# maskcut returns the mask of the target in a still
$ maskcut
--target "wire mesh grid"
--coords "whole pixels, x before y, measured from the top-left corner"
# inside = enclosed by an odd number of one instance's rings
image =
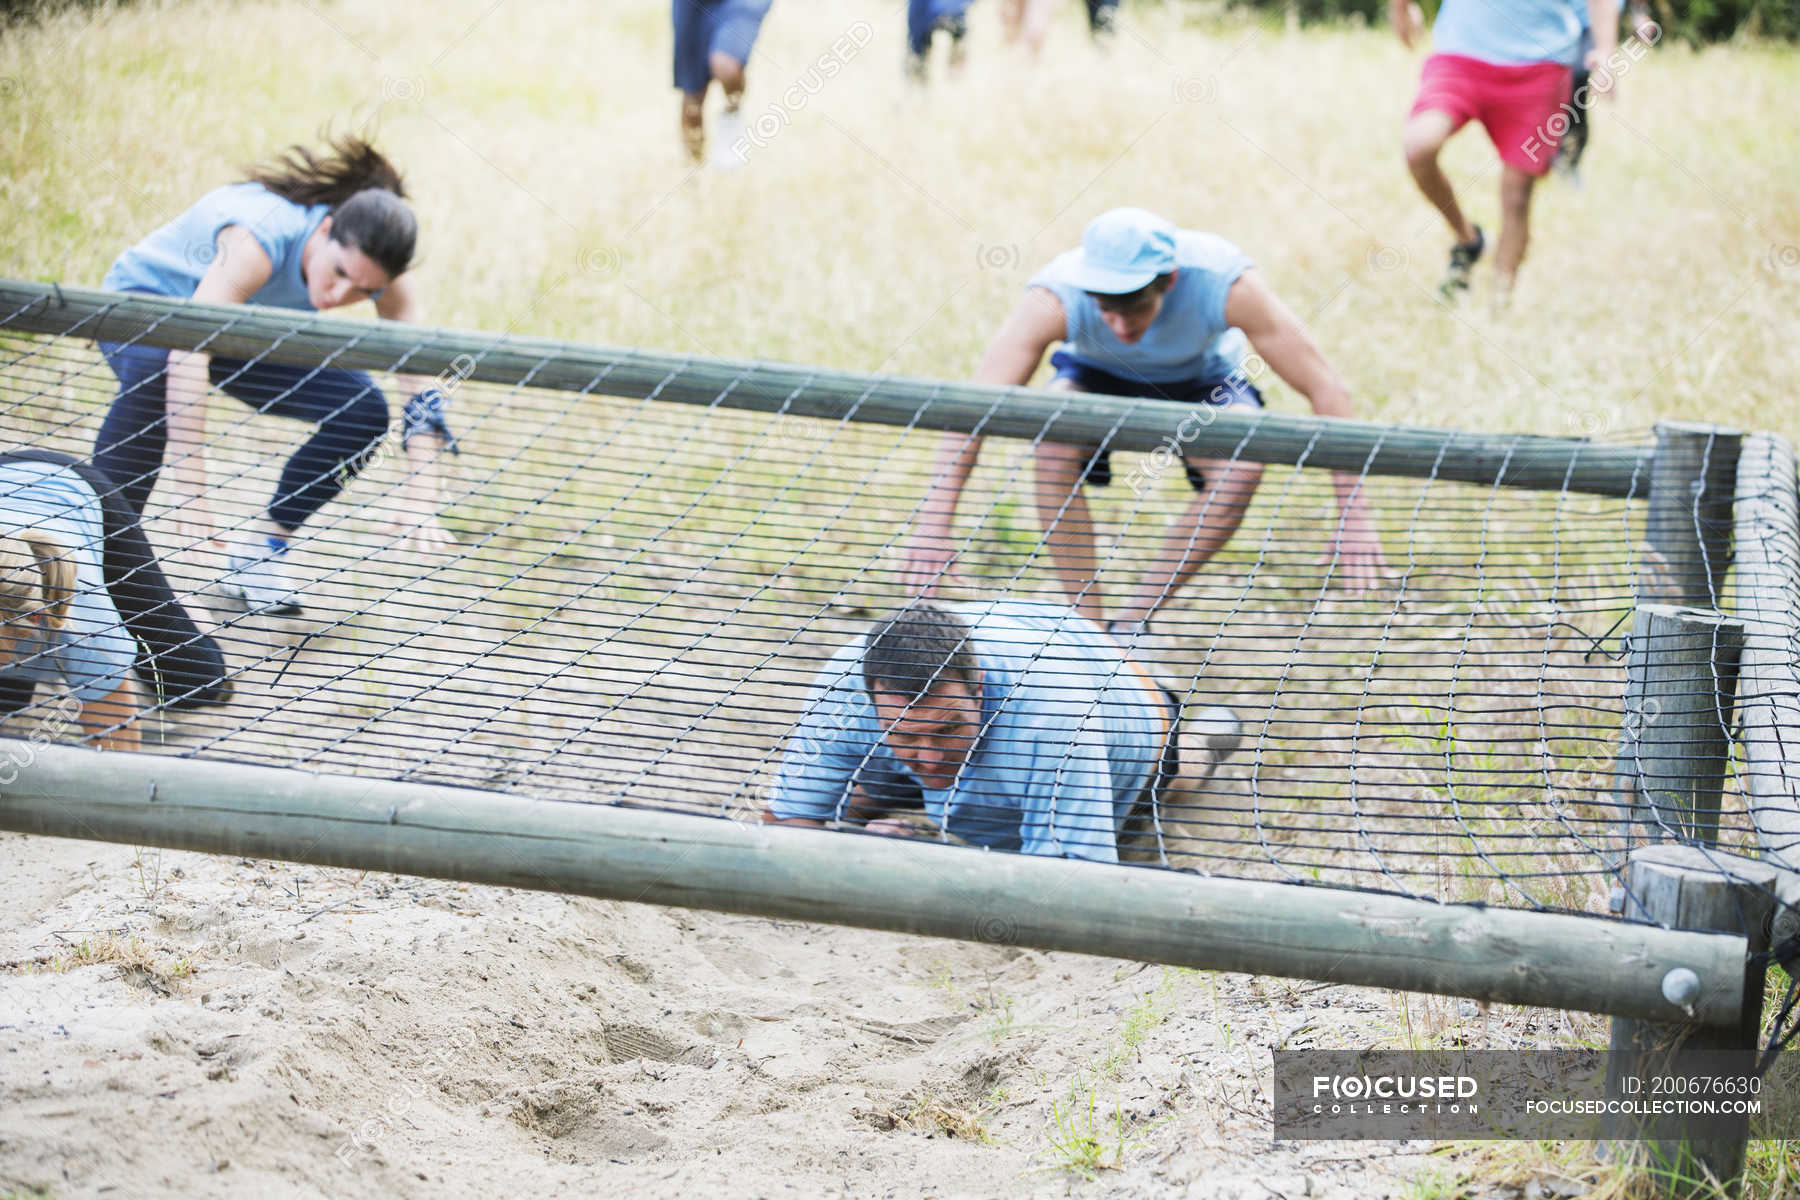
[[[306,609],[294,620],[250,615],[220,595],[217,546],[179,543],[156,496],[146,526],[181,600],[226,652],[234,691],[230,704],[182,712],[154,705],[141,720],[144,751],[474,787],[561,802],[636,805],[759,820],[826,662],[908,598],[899,570],[934,469],[931,401],[921,404],[914,429],[732,410],[727,387],[711,407],[609,397],[603,371],[581,392],[453,381],[460,456],[444,456],[443,515],[458,545],[436,556],[405,551],[391,522],[410,467],[395,433],[356,456],[360,474],[302,530],[291,555]],[[1367,476],[1356,481],[1381,533],[1391,580],[1368,593],[1342,589],[1331,546],[1338,508],[1328,471],[1268,466],[1234,536],[1109,667],[1115,678],[1141,665],[1191,716],[1216,706],[1234,713],[1243,738],[1228,756],[1184,734],[1182,772],[1119,837],[1122,859],[1225,876],[1354,886],[1442,900],[1604,912],[1624,842],[1614,776],[1626,691],[1621,646],[1646,563],[1640,500]],[[1035,442],[994,438],[962,500],[956,531],[964,615],[997,598],[1041,604],[1090,648],[1099,634],[1073,614],[1052,570],[1033,487]],[[0,449],[39,448],[85,457],[118,384],[89,340],[6,333],[0,322]],[[1171,529],[1193,529],[1190,487],[1169,456],[1118,454],[1111,488],[1090,488],[1100,591],[1115,600],[1133,587]],[[208,427],[211,504],[225,536],[251,527],[269,501],[284,462],[314,430],[214,390]],[[1749,850],[1756,830],[1728,780],[1719,847]],[[41,729],[55,697],[42,689],[6,732]],[[1078,751],[1066,744],[1040,768],[1064,773]],[[925,834],[955,840],[955,821]],[[1008,662],[1020,676],[1045,664]]]

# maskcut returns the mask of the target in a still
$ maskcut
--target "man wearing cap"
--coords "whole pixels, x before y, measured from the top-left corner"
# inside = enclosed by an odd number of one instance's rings
[[[1495,297],[1500,304],[1509,297],[1529,239],[1529,213],[1535,182],[1549,171],[1570,118],[1559,111],[1570,98],[1570,67],[1582,43],[1584,6],[1594,40],[1585,64],[1598,72],[1593,94],[1607,94],[1614,82],[1606,67],[1617,50],[1618,0],[1513,0],[1503,5],[1487,0],[1444,0],[1432,26],[1432,51],[1422,67],[1420,87],[1402,137],[1407,164],[1421,193],[1442,214],[1456,240],[1439,291],[1450,300],[1467,291],[1471,271],[1486,249],[1486,235],[1465,214],[1437,159],[1443,146],[1468,120],[1480,120],[1501,158],[1501,226],[1495,262]],[[1410,0],[1390,0],[1390,16],[1402,43],[1411,48],[1415,32]]]
[[[816,679],[765,802],[764,821],[807,826],[856,825],[884,834],[927,833],[997,850],[1117,862],[1121,837],[1159,815],[1165,792],[1182,773],[1178,701],[1093,623],[1061,605],[1004,600],[950,606],[916,599],[837,652]],[[1207,766],[1236,744],[1236,721],[1227,709],[1211,709],[1192,724],[1188,781],[1205,776]],[[928,828],[913,823],[920,810]]]
[[[1292,313],[1270,290],[1243,251],[1217,235],[1180,229],[1142,208],[1121,208],[1102,213],[1085,228],[1081,246],[1057,257],[1029,281],[1024,296],[990,342],[974,378],[981,384],[1027,385],[1054,342],[1052,390],[1157,398],[1220,407],[1262,407],[1262,396],[1245,374],[1246,343],[1322,416],[1349,417],[1354,409],[1346,388]],[[1185,475],[1196,494],[1185,513],[1171,525],[1153,563],[1108,627],[1118,633],[1134,632],[1230,538],[1256,489],[1262,468],[1256,463],[1185,458]],[[1063,588],[1080,614],[1104,622],[1091,520],[1081,484],[1108,485],[1112,474],[1108,451],[1043,442],[1036,447],[1036,498],[1041,524]],[[955,555],[951,529],[958,499],[979,455],[981,438],[950,433],[940,444],[931,491],[923,504],[904,572],[911,590],[928,595],[942,581]],[[1384,559],[1354,473],[1334,474],[1341,519],[1330,535],[1324,560],[1335,559],[1341,578],[1353,588],[1374,585],[1383,575]]]

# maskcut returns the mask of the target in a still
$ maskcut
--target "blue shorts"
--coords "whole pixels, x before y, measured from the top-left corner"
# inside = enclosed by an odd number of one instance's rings
[[[672,20],[674,32],[674,83],[678,89],[691,95],[704,95],[712,79],[710,56],[716,53],[726,55],[742,63],[747,63],[771,0],[672,0]]]
[[[1260,392],[1252,382],[1238,374],[1220,380],[1195,379],[1182,381],[1155,383],[1115,375],[1077,359],[1066,350],[1057,350],[1050,358],[1055,380],[1069,380],[1080,391],[1122,396],[1160,399],[1183,403],[1206,404],[1221,407],[1249,405],[1259,408],[1266,406]],[[1110,450],[1102,449],[1092,454],[1083,481],[1102,488],[1112,482]],[[1184,458],[1185,473],[1193,490],[1202,491],[1207,486],[1204,473]]]

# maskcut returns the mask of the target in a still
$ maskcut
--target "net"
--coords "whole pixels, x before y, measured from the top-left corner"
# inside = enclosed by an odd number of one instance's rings
[[[798,755],[819,753],[795,735],[834,656],[909,599],[903,568],[946,424],[991,435],[957,513],[958,581],[941,590],[968,617],[1006,600],[1063,612],[1046,641],[975,635],[1008,684],[983,712],[983,734],[1001,729],[994,709],[1048,686],[1076,730],[1121,740],[1118,695],[1140,686],[1139,666],[1181,705],[1178,773],[1156,739],[1101,749],[1114,780],[1163,778],[1161,790],[1107,810],[1053,813],[1068,837],[1114,839],[1124,860],[1225,876],[1366,888],[1438,900],[1605,913],[1632,830],[1615,775],[1628,691],[1623,634],[1663,564],[1642,546],[1648,476],[1632,468],[1589,491],[1579,452],[1565,455],[1561,487],[1526,490],[1507,472],[1529,459],[1542,475],[1542,438],[1493,439],[1485,484],[1446,440],[1408,478],[1378,474],[1381,438],[1347,475],[1378,526],[1392,579],[1368,593],[1346,591],[1332,537],[1340,511],[1331,471],[1355,455],[1317,429],[1266,467],[1256,432],[1209,452],[1208,472],[1262,470],[1235,534],[1122,654],[1067,606],[1043,530],[1034,463],[1085,398],[1048,396],[1025,418],[999,401],[970,416],[968,390],[919,380],[855,380],[834,416],[820,416],[804,385],[747,399],[755,365],[541,350],[471,335],[440,382],[451,393],[460,454],[438,456],[448,553],[412,552],[392,523],[416,471],[393,429],[354,452],[355,477],[308,522],[288,557],[306,608],[296,619],[250,615],[220,592],[220,549],[180,540],[156,493],[146,525],[178,596],[227,654],[232,702],[185,712],[154,703],[142,720],[144,751],[480,788],[566,803],[636,805],[758,821]],[[0,422],[7,445],[88,456],[119,386],[91,339],[104,332],[89,308],[46,337],[43,310],[14,306],[0,325]],[[1113,425],[1112,485],[1089,489],[1099,589],[1117,609],[1171,534],[1192,534],[1195,496],[1179,460],[1185,411],[1146,404]],[[261,411],[313,383],[302,380],[234,399],[229,378],[209,399],[210,502],[225,539],[252,529],[314,426]],[[150,348],[173,337],[218,353],[241,382],[286,359],[415,370],[436,359],[349,336],[321,354],[310,334],[223,321],[202,337],[170,333],[183,318],[172,305],[125,343]],[[1072,795],[1097,754],[1072,736],[1054,750],[1033,741],[1033,769]],[[1725,780],[1718,848],[1753,852],[1758,832],[1735,776]],[[1017,800],[974,790],[967,821],[923,825],[923,835],[951,840]],[[901,807],[931,798],[890,794],[866,745],[856,759],[865,796]],[[4,729],[22,736],[54,719],[57,697],[46,687]],[[1579,445],[1632,464],[1649,439],[1641,430]],[[483,372],[504,352],[516,382],[483,382]],[[397,413],[403,394],[377,373]],[[1072,490],[1048,503],[1067,518]],[[1142,451],[1165,428],[1170,449]],[[858,817],[850,794],[832,816]]]

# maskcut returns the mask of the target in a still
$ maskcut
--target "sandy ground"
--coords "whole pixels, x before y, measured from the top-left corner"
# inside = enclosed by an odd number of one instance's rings
[[[1267,1088],[1274,1045],[1362,1045],[1416,1024],[1488,1024],[1456,1002],[967,944],[227,858],[0,834],[0,1189],[61,1196],[594,1195],[905,1195],[1087,1194],[1355,1200],[1396,1195],[1437,1168],[1417,1145],[1271,1142]],[[1092,1135],[1096,1169],[1076,1170],[1062,1145]]]

